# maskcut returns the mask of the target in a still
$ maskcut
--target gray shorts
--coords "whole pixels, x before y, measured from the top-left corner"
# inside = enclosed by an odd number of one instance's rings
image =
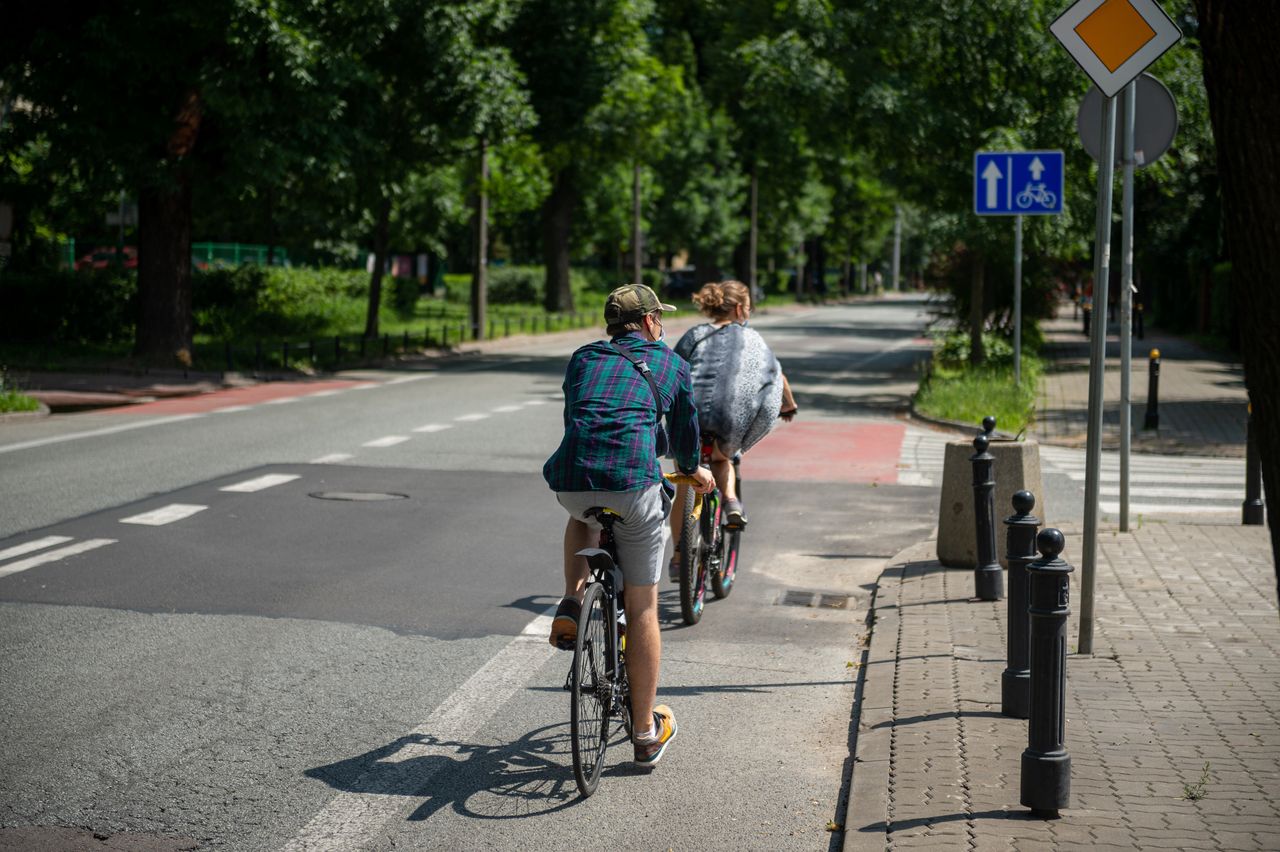
[[[602,525],[583,513],[594,507],[608,508],[622,517],[612,527],[625,583],[636,586],[653,585],[658,582],[671,555],[672,543],[670,529],[666,520],[671,507],[671,499],[660,483],[641,489],[622,492],[592,491],[556,492],[557,500],[575,518],[598,530]]]

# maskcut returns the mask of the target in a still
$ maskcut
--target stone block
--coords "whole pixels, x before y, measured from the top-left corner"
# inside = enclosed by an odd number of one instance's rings
[[[937,549],[938,561],[949,567],[974,569],[976,562],[976,541],[974,511],[973,466],[970,459],[975,453],[971,439],[951,442],[946,445],[938,524]],[[1036,498],[1034,513],[1044,525],[1053,526],[1047,515],[1038,441],[992,441],[988,450],[994,457],[996,534],[997,552],[1001,565],[1008,568],[1005,556],[1006,530],[1003,519],[1013,514],[1012,495],[1019,490],[1030,490]]]

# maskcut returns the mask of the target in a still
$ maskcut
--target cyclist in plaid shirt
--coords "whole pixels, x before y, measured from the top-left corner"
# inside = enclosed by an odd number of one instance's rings
[[[613,290],[605,305],[605,318],[611,342],[599,341],[578,349],[570,359],[564,383],[566,435],[543,469],[544,477],[570,515],[564,537],[565,592],[553,622],[550,642],[560,648],[572,648],[590,567],[577,552],[595,546],[599,523],[583,514],[591,508],[604,506],[622,515],[613,529],[625,582],[624,603],[627,616],[627,671],[631,689],[636,763],[651,765],[658,762],[677,729],[671,710],[664,705],[654,706],[661,652],[657,612],[657,584],[670,547],[670,532],[666,520],[672,504],[659,464],[659,409],[667,415],[670,448],[679,470],[698,478],[697,490],[707,494],[715,484],[709,471],[699,466],[700,436],[688,365],[663,344],[662,312],[676,309],[660,302],[650,287],[629,285]],[[648,365],[660,398],[655,405],[654,392],[640,370],[610,344],[617,344]],[[654,724],[646,732],[640,720],[651,718]]]

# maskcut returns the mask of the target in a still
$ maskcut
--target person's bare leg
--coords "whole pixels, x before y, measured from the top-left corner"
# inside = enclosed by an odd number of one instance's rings
[[[596,546],[598,542],[596,531],[583,521],[570,517],[564,535],[564,561],[565,597],[574,597],[580,604],[584,596],[590,569],[585,558],[576,555],[578,551]]]
[[[660,667],[661,639],[657,613],[657,584],[640,586],[627,585],[624,590],[625,606],[627,615],[626,665],[631,694],[633,729],[640,734],[652,726],[652,716]]]
[[[717,449],[713,451],[710,468],[717,486],[725,500],[737,500],[735,477],[732,474],[732,464],[728,457]]]

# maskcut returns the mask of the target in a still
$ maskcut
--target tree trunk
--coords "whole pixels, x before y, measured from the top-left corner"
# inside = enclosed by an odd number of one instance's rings
[[[369,296],[364,336],[368,338],[377,337],[379,333],[379,316],[383,278],[386,260],[389,237],[389,223],[391,208],[391,199],[385,196],[380,202],[373,236],[374,250],[374,268],[371,274]]]
[[[1275,270],[1280,267],[1280,150],[1275,141],[1280,134],[1280,63],[1275,61],[1273,40],[1280,31],[1280,4],[1273,2],[1241,2],[1237,0],[1196,0],[1205,80],[1217,152],[1227,247],[1232,263],[1231,285],[1235,311],[1240,323],[1241,351],[1263,472],[1264,490],[1269,495],[1280,495],[1280,340],[1274,332],[1280,325],[1280,288],[1276,287]],[[1280,586],[1280,527],[1267,511],[1279,590]]]
[[[471,288],[471,317],[473,338],[480,341],[486,337],[487,309],[488,198],[487,197],[488,165],[486,139],[480,139],[479,184],[476,202],[476,256],[474,261]]]
[[[802,241],[797,247],[796,277],[795,292],[797,300],[802,300],[807,289],[805,279],[806,270],[805,265],[805,249],[804,242]]]
[[[570,276],[570,242],[573,212],[578,199],[572,176],[567,170],[556,175],[551,193],[543,204],[542,219],[543,250],[545,267],[545,285],[544,308],[550,312],[572,312],[574,308]]]
[[[970,333],[970,365],[979,366],[985,362],[985,354],[982,336],[985,320],[984,295],[985,260],[981,253],[976,251],[971,253],[972,268],[971,272],[970,315],[969,319]]]
[[[138,267],[139,314],[135,346],[136,354],[148,362],[171,367],[176,361],[184,366],[190,366],[192,335],[191,299],[191,236],[192,202],[190,174],[180,169],[174,186],[146,186],[139,192]]]
[[[631,245],[633,260],[633,284],[642,285],[641,221],[641,170],[638,160],[633,166],[633,216]]]

